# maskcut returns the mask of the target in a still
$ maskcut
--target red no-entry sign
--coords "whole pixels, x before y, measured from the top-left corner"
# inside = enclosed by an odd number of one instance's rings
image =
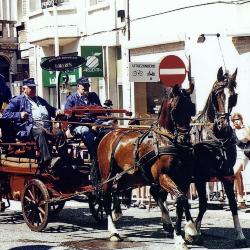
[[[171,55],[164,57],[159,66],[159,76],[161,81],[164,85],[168,87],[172,87],[176,85],[176,84],[181,85],[185,79],[186,75],[186,68],[184,62],[178,57],[174,55]]]

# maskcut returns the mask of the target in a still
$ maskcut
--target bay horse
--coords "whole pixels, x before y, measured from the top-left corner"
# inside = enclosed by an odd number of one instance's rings
[[[116,203],[118,193],[124,190],[134,188],[145,185],[151,186],[150,191],[160,208],[162,213],[163,226],[166,231],[173,227],[167,208],[163,205],[166,198],[166,193],[170,193],[184,209],[186,214],[186,218],[188,222],[187,231],[194,236],[197,234],[189,210],[188,200],[186,196],[190,181],[190,168],[189,163],[191,159],[189,143],[190,119],[195,113],[195,107],[191,100],[190,95],[193,90],[193,85],[190,85],[189,89],[182,89],[177,85],[171,89],[169,96],[162,103],[160,112],[158,122],[145,132],[141,130],[130,130],[116,129],[106,134],[100,142],[97,149],[100,180],[102,187],[104,208],[108,218],[108,227],[111,241],[119,241],[121,238],[115,226],[115,221],[119,217],[116,209],[112,212],[111,206]],[[176,230],[176,241],[181,249],[187,249],[185,243],[180,234],[180,230]]]
[[[237,95],[235,91],[237,85],[236,82],[237,70],[231,75],[224,73],[221,66],[218,71],[216,80],[208,97],[206,104],[204,108],[197,118],[196,122],[210,125],[200,125],[194,129],[196,132],[196,140],[193,145],[194,155],[194,180],[197,190],[199,198],[199,212],[195,222],[195,224],[200,240],[201,232],[201,224],[203,216],[207,209],[206,186],[206,182],[215,177],[222,182],[228,199],[230,208],[233,218],[234,226],[236,233],[236,240],[235,242],[237,246],[246,245],[246,240],[241,227],[238,216],[237,207],[234,191],[234,174],[233,169],[236,159],[236,143],[233,129],[231,128],[229,119],[231,111],[237,102]],[[193,240],[193,239],[187,236],[188,239]]]

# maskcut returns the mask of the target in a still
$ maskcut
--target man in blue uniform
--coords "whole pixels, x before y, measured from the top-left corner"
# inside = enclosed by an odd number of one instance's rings
[[[47,141],[49,136],[49,132],[51,132],[51,126],[50,119],[61,113],[61,111],[56,109],[47,103],[48,102],[36,95],[36,85],[33,77],[23,80],[23,84],[22,88],[23,92],[22,94],[10,100],[8,107],[4,110],[3,114],[3,118],[7,120],[12,120],[15,122],[15,126],[18,131],[16,135],[17,139],[23,140],[33,138],[35,139],[39,148],[41,152],[41,161],[40,163],[43,169],[49,164],[52,158]]]
[[[101,106],[100,100],[98,96],[95,92],[90,92],[89,89],[90,86],[88,78],[84,77],[82,77],[77,80],[77,91],[73,93],[68,97],[65,105],[65,109],[69,109],[76,106],[87,106],[94,105]],[[96,158],[96,154],[97,146],[95,140],[95,136],[93,132],[89,126],[83,126],[85,125],[80,126],[77,126],[73,128],[73,134],[82,138],[92,158]],[[92,116],[93,117],[85,118],[81,119],[81,122],[95,122],[96,118]]]

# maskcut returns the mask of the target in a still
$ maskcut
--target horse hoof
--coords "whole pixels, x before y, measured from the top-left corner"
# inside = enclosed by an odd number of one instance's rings
[[[202,239],[200,237],[196,235],[197,236],[188,235],[190,234],[185,234],[185,242],[189,244],[198,244],[196,243]]]
[[[123,241],[123,240],[118,233],[113,233],[115,234],[111,234],[110,237],[110,241],[113,242],[119,242]]]
[[[247,246],[247,240],[245,239],[238,239],[240,240],[235,240],[235,246],[238,248],[246,248]]]
[[[113,211],[112,212],[112,217],[113,221],[117,221],[122,217],[122,213],[117,213]]]
[[[167,238],[173,238],[174,236],[174,227],[170,224],[163,224],[163,228],[166,232],[167,234]]]

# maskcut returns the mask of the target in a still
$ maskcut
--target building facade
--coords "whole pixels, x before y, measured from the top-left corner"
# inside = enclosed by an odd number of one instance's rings
[[[17,52],[18,46],[16,34],[14,24],[15,26],[15,21],[12,15],[12,9],[13,7],[9,1],[5,0],[1,0],[0,3],[0,73],[4,76],[6,81],[9,86],[11,85],[13,79],[13,75],[17,72]]]
[[[250,124],[250,113],[246,111],[250,101],[246,93],[250,92],[250,19],[249,13],[250,7],[249,1],[219,1],[211,0],[169,1],[161,0],[147,1],[115,0],[60,0],[55,8],[52,1],[42,0],[17,0],[18,4],[22,3],[22,8],[17,8],[17,21],[25,23],[25,29],[20,31],[19,39],[26,37],[26,42],[20,44],[21,54],[24,60],[29,59],[29,70],[30,76],[35,77],[39,83],[39,93],[47,98],[52,104],[56,106],[56,76],[51,72],[46,72],[40,68],[41,61],[46,57],[65,54],[83,55],[87,60],[86,67],[70,73],[70,80],[73,86],[76,79],[82,75],[90,76],[91,88],[99,94],[102,102],[107,98],[112,99],[115,107],[127,108],[137,115],[153,114],[163,94],[163,86],[158,82],[130,82],[129,62],[158,63],[166,56],[172,54],[180,57],[188,68],[188,57],[190,56],[192,64],[192,74],[195,84],[195,92],[193,96],[197,106],[197,111],[201,110],[216,78],[217,71],[220,66],[231,72],[238,68],[238,84],[237,91],[239,95],[238,103],[236,110],[241,112]],[[202,33],[206,39],[201,43],[197,41]],[[182,86],[187,87],[188,83],[186,79]],[[62,93],[67,92],[62,85]],[[65,99],[64,93],[61,100]]]

